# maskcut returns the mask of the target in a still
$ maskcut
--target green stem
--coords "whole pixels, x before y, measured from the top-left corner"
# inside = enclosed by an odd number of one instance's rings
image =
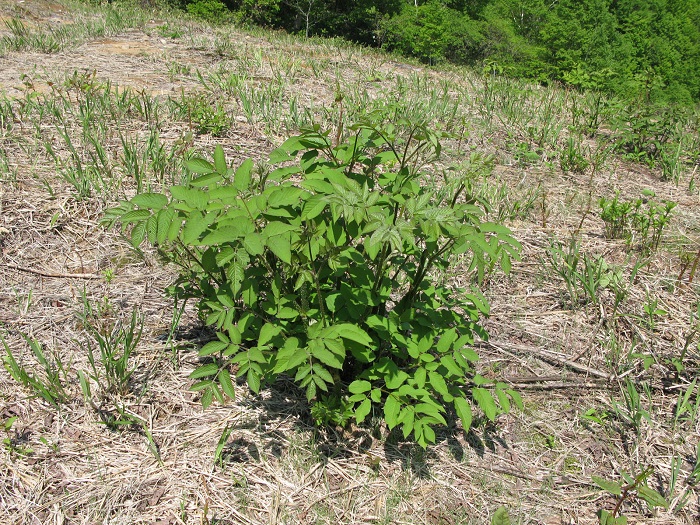
[[[196,255],[196,254],[191,251],[188,246],[181,241],[179,241],[180,245],[185,251],[190,259],[197,263],[197,264],[204,272],[208,277],[214,281],[220,286],[223,284],[224,280],[220,280],[214,275],[206,269],[201,261]]]
[[[324,327],[328,326],[326,320],[326,316],[325,307],[323,303],[323,299],[321,291],[320,282],[314,263],[310,241],[310,237],[307,236],[307,244],[309,251],[309,261],[311,269],[314,279],[319,307],[319,310],[321,314],[321,319]]]
[[[408,292],[401,301],[402,307],[407,308],[412,304],[414,300],[420,285],[430,269],[434,264],[436,260],[454,245],[454,240],[449,240],[431,256],[428,256],[428,252],[424,251],[421,257],[418,268],[416,271],[415,277]]]

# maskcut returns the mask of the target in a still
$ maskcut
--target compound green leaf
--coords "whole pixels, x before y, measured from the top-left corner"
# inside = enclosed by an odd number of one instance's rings
[[[213,380],[212,379],[209,379],[201,381],[195,383],[191,386],[190,386],[189,390],[195,392],[203,390],[207,388],[212,384]]]
[[[182,225],[182,219],[178,216],[171,222],[166,235],[167,240],[171,242],[175,240],[180,232]]]
[[[267,201],[269,205],[274,208],[278,208],[297,205],[302,194],[304,193],[302,189],[287,185],[282,185],[275,188],[267,194]]]
[[[160,209],[167,205],[168,201],[167,196],[157,193],[144,193],[134,196],[131,200],[132,203],[135,204],[141,208],[150,209]]]
[[[215,171],[215,167],[211,163],[204,159],[199,157],[195,157],[184,161],[185,166],[187,170],[193,173],[200,174],[207,174]]]
[[[168,208],[159,211],[157,217],[157,223],[156,242],[159,244],[163,244],[167,238],[168,232],[175,218],[176,212],[172,209]],[[178,221],[180,220],[178,216]]]
[[[385,420],[389,429],[393,429],[398,423],[399,414],[401,409],[401,405],[399,401],[395,395],[392,394],[387,397],[384,407]]]
[[[249,389],[255,393],[259,393],[260,387],[260,377],[251,367],[247,373],[246,379]]]
[[[151,211],[142,209],[140,210],[133,210],[126,213],[120,218],[121,223],[125,225],[133,222],[137,222],[142,221],[148,219],[151,215]]]
[[[146,229],[147,223],[145,222],[141,222],[136,224],[132,230],[131,235],[131,243],[134,247],[138,247],[143,241],[145,237],[146,233]]]
[[[367,392],[371,390],[371,382],[364,380],[355,380],[350,384],[348,388],[350,393],[359,394]]]
[[[327,205],[326,196],[317,194],[312,196],[307,199],[305,203],[300,217],[304,220],[311,220],[315,218],[321,214]]]
[[[474,387],[471,391],[475,401],[490,421],[494,421],[498,411],[497,406],[490,392],[486,389],[478,387]]]
[[[436,346],[436,350],[441,354],[447,353],[451,349],[452,345],[457,338],[456,330],[453,328],[448,330],[440,337]]]
[[[325,381],[328,383],[334,383],[333,378],[331,374],[324,367],[317,363],[313,363],[313,372],[321,377]]]
[[[323,345],[320,345],[312,351],[312,356],[320,361],[324,364],[333,368],[340,369],[343,367],[343,362],[334,354],[330,351]]]
[[[602,489],[611,494],[615,495],[620,496],[622,489],[620,483],[607,480],[601,477],[597,476],[592,476],[592,480]]]
[[[307,348],[301,347],[303,348],[297,348],[294,352],[289,358],[287,363],[286,370],[292,370],[302,364],[308,361],[309,357]]]
[[[217,386],[212,382],[205,391],[201,399],[201,402],[204,409],[208,408],[211,404],[213,400],[214,390]]]
[[[146,222],[146,226],[147,236],[149,243],[154,244],[156,243],[157,227],[157,215],[151,215]]]
[[[498,398],[499,403],[505,414],[506,413],[510,412],[510,401],[506,393],[502,389],[498,388],[496,390],[496,394]]]
[[[444,418],[440,412],[442,408],[441,406],[431,401],[431,402],[418,403],[415,407],[416,412],[419,413],[424,414],[437,421],[444,425],[446,422]]]
[[[262,254],[264,251],[264,244],[263,239],[261,235],[255,232],[251,232],[246,235],[242,240],[243,246],[247,252],[251,255],[256,256]]]
[[[182,242],[188,245],[199,244],[198,240],[200,235],[208,228],[209,222],[206,216],[200,212],[193,212],[185,223],[182,233]]]
[[[430,383],[434,390],[438,393],[444,396],[449,395],[449,391],[447,385],[443,376],[439,372],[430,371],[428,374]]]
[[[373,345],[372,339],[363,329],[356,325],[348,323],[344,323],[336,325],[338,335],[343,338],[352,340],[362,345],[369,347]]]
[[[434,431],[429,424],[426,423],[420,426],[422,431],[417,438],[417,442],[425,449],[428,444],[435,442],[436,437]]]
[[[466,399],[459,397],[455,397],[453,403],[455,410],[457,414],[460,419],[464,432],[468,433],[471,427],[472,421],[472,412],[471,407],[469,403]]]
[[[221,145],[217,145],[215,148],[213,157],[214,161],[214,166],[218,174],[222,176],[226,176],[227,172],[227,168],[224,151]]]
[[[366,399],[361,402],[355,412],[355,417],[357,424],[361,424],[370,412],[372,403],[370,399]]]
[[[222,179],[221,175],[215,172],[200,175],[200,176],[194,179],[190,183],[190,185],[197,188],[208,186],[213,184],[217,182]]]
[[[291,264],[292,260],[291,255],[291,241],[289,235],[275,235],[267,239],[266,243],[268,247],[279,259],[288,264]]]
[[[328,388],[325,382],[319,375],[316,374],[312,376],[313,380],[313,381],[318,387],[320,389],[327,393],[328,389]]]
[[[308,401],[311,401],[316,396],[317,390],[317,383],[312,380],[314,376],[309,376],[306,381],[301,383],[300,386],[306,386],[306,396]]]
[[[204,377],[213,376],[217,374],[219,369],[218,365],[215,363],[209,363],[195,369],[189,376],[189,378],[194,379],[198,379]]]
[[[507,510],[504,506],[500,506],[496,511],[492,517],[491,521],[491,525],[511,525],[510,517]]]
[[[512,400],[515,405],[519,410],[523,410],[524,406],[520,394],[516,391],[512,389],[509,389],[505,391],[510,395]]]
[[[427,372],[425,368],[421,366],[416,369],[414,373],[413,379],[416,385],[420,388],[424,388],[426,381],[427,376]]]
[[[407,373],[402,370],[398,370],[393,373],[391,373],[384,378],[387,388],[394,390],[398,389],[409,377]]]
[[[300,314],[299,311],[291,307],[281,307],[277,313],[277,317],[280,319],[289,319],[293,320],[298,318]]]
[[[465,371],[458,366],[454,359],[450,356],[442,356],[440,359],[440,363],[446,368],[449,373],[457,377],[464,377]]]
[[[250,348],[249,348],[247,353],[249,361],[257,363],[266,363],[267,360],[263,352],[260,347],[255,346]]]
[[[254,165],[252,159],[246,159],[239,167],[235,172],[234,177],[234,187],[239,191],[244,191],[248,189],[250,185],[252,178],[252,172]]]
[[[263,235],[267,238],[285,234],[289,233],[298,229],[296,226],[279,221],[275,221],[267,224],[263,231]]]
[[[229,371],[226,369],[222,369],[220,372],[218,377],[220,385],[223,391],[230,399],[235,400],[235,392],[231,377]]]
[[[265,323],[262,328],[259,335],[258,342],[258,346],[263,346],[266,344],[281,332],[281,327],[277,326],[270,323]]]
[[[201,240],[200,244],[204,246],[212,246],[229,242],[233,242],[241,238],[245,233],[243,229],[239,226],[222,226],[208,234]]]
[[[206,356],[223,351],[226,347],[227,348],[229,343],[217,340],[218,341],[212,341],[203,346],[199,351],[198,355],[202,357]]]
[[[407,407],[402,414],[405,414],[400,417],[402,426],[402,430],[404,439],[406,439],[414,429],[415,410],[411,407]]]

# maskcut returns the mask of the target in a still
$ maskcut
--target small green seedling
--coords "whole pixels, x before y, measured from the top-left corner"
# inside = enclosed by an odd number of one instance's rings
[[[598,514],[600,525],[627,525],[627,517],[621,514],[621,509],[622,505],[626,500],[636,497],[645,501],[650,508],[661,507],[666,508],[670,507],[668,501],[658,492],[650,488],[646,481],[654,470],[651,466],[646,468],[634,478],[623,472],[621,473],[624,483],[620,482],[610,481],[597,476],[592,477],[595,484],[605,491],[610,493],[615,496],[616,502],[614,509],[610,512],[606,510],[600,510]]]

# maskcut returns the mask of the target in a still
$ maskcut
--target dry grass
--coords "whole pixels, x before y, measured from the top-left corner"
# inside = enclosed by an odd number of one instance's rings
[[[698,192],[660,180],[658,172],[611,157],[600,171],[563,175],[555,164],[520,165],[512,150],[512,127],[477,114],[484,85],[473,73],[427,70],[355,48],[226,30],[216,31],[156,11],[132,28],[80,39],[51,55],[25,49],[0,55],[0,95],[11,101],[17,116],[0,128],[0,165],[7,160],[0,191],[0,333],[19,361],[33,368],[25,333],[66,366],[68,402],[54,409],[0,371],[0,423],[17,416],[0,454],[0,523],[145,523],[176,524],[409,523],[424,524],[487,523],[498,506],[506,505],[514,523],[596,524],[596,510],[615,506],[591,481],[592,474],[619,480],[619,474],[654,466],[650,485],[672,500],[687,488],[690,496],[683,510],[650,512],[639,500],[623,507],[632,523],[697,523],[700,519],[699,491],[685,482],[695,464],[700,421],[673,423],[678,395],[698,371],[698,348],[690,318],[699,300],[697,283],[676,282],[680,268],[679,249],[697,251],[700,220]],[[462,98],[466,135],[448,144],[446,163],[473,149],[496,154],[500,164],[486,188],[505,183],[513,197],[541,187],[531,211],[508,222],[524,250],[510,277],[494,276],[484,288],[493,310],[485,325],[492,339],[480,349],[484,374],[508,378],[523,395],[526,411],[509,414],[464,436],[457,427],[444,431],[427,451],[389,435],[379,423],[348,430],[314,430],[304,398],[284,380],[257,397],[238,385],[236,402],[203,410],[186,377],[197,365],[197,347],[208,337],[189,305],[168,343],[174,304],[162,294],[175,275],[151,254],[132,251],[118,233],[97,226],[106,207],[137,190],[125,173],[120,133],[146,144],[150,122],[130,110],[98,130],[113,169],[114,188],[80,200],[46,147],[48,143],[63,162],[72,158],[53,115],[37,116],[38,108],[53,98],[77,109],[86,94],[70,78],[137,92],[160,106],[159,138],[166,152],[176,152],[158,185],[178,176],[180,155],[191,149],[207,152],[220,142],[230,159],[263,158],[294,128],[290,100],[326,124],[338,121],[337,86],[346,92],[346,114],[362,115],[361,99],[371,104],[404,86],[404,96],[420,102],[432,86],[448,85],[443,99]],[[637,255],[622,242],[605,240],[596,202],[601,195],[635,198],[643,188],[653,188],[658,198],[680,203],[662,246],[638,275],[623,306],[625,318],[612,319],[612,294],[604,291],[599,304],[570,308],[562,284],[542,260],[552,235],[564,240],[580,226],[581,252],[600,255],[628,273]],[[91,318],[109,331],[137,308],[144,314],[144,334],[131,361],[136,368],[130,391],[114,400],[145,424],[110,431],[83,398],[76,372],[87,369],[86,333],[78,315],[89,304],[98,312]],[[239,72],[252,92],[277,84],[284,117],[272,121],[259,111],[248,118],[241,97],[205,90],[196,73]],[[220,138],[190,133],[197,123],[170,110],[172,102],[200,92],[224,105],[229,123]],[[73,15],[63,4],[40,1],[21,4],[0,0],[0,20],[20,17],[33,30],[69,24]],[[625,378],[636,381],[650,417],[633,430],[614,414]],[[649,296],[667,311],[652,329],[639,320]],[[75,110],[65,126],[83,155],[88,151]],[[667,360],[678,355],[687,342],[686,371],[680,378],[672,375]],[[668,494],[673,457],[681,459],[676,492]],[[580,417],[588,408],[608,416],[602,425]],[[216,446],[226,428],[232,429],[217,465]],[[653,355],[655,362],[646,371],[636,353]],[[80,20],[100,20],[104,11],[80,13]],[[42,102],[25,116],[20,109],[32,98]],[[143,428],[150,432],[158,451],[154,453]],[[644,397],[643,384],[649,385],[651,398]]]

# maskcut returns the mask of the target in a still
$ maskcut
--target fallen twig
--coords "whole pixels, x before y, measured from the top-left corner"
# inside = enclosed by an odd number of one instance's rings
[[[90,279],[103,279],[102,275],[83,273],[57,273],[40,270],[8,264],[4,266],[7,268],[51,278],[67,278]]]
[[[502,342],[497,342],[489,341],[484,343],[497,350],[501,347],[511,350],[533,354],[546,361],[553,361],[566,366],[576,371],[588,374],[610,381],[614,378],[611,375],[596,369],[576,363],[570,360],[558,356],[553,353],[533,347]]]

